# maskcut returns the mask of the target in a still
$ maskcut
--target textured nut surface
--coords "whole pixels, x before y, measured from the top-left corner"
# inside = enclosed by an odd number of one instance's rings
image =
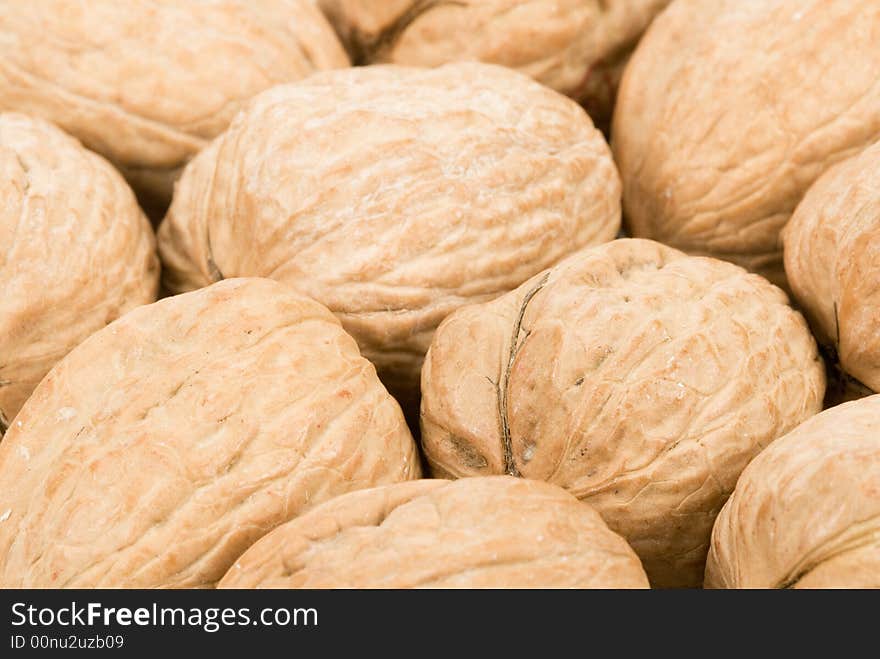
[[[325,500],[348,491],[419,477],[418,457],[398,406],[378,381],[373,366],[359,355],[356,345],[324,307],[268,279],[237,279],[136,309],[83,342],[49,373],[23,408],[0,447],[0,583],[5,587],[192,587],[213,585],[251,543],[279,524]]]
[[[872,390],[880,392],[880,141],[860,154],[832,168],[813,185],[797,208],[784,233],[786,275],[796,298],[807,314],[820,341],[835,348],[843,369]]]
[[[633,57],[622,82],[614,122],[613,146],[624,184],[624,211],[631,235],[655,239],[692,253],[718,256],[764,274],[777,284],[784,281],[780,232],[809,186],[831,165],[858,152],[880,137],[880,4],[873,0],[682,0],[674,3],[654,22]]]
[[[78,142],[46,122],[13,113],[1,113],[0,118],[0,434],[51,366],[84,339],[134,306],[154,301],[158,287],[159,267],[153,232],[122,177],[102,158],[86,150]]]
[[[456,481],[424,480],[364,490],[337,498],[267,535],[239,558],[221,582],[219,587],[242,588],[267,587],[286,588],[498,588],[521,587],[554,588],[644,588],[649,584],[637,556],[621,537],[610,531],[597,513],[560,488],[541,482],[499,476]]]
[[[120,165],[140,194],[166,203],[170,200],[172,183],[183,163],[228,125],[243,100],[275,84],[300,79],[317,70],[346,66],[349,61],[329,24],[310,0],[224,0],[209,2],[197,0],[92,0],[81,2],[74,0],[1,0],[0,9],[0,109],[18,110],[54,121],[85,144]]]
[[[653,584],[660,586],[688,586],[700,584],[713,521],[744,467],[761,448],[821,409],[825,373],[804,319],[788,305],[783,291],[729,263],[703,257],[692,257],[648,240],[617,240],[579,253],[494,301],[461,309],[445,320],[435,335],[422,372],[422,442],[434,474],[454,477],[507,473],[554,482],[595,507],[612,529],[624,536],[638,553]]]
[[[715,524],[706,572],[706,587],[783,588],[880,588],[880,396],[873,396],[832,408],[808,420],[765,450],[747,467]]]
[[[286,282],[332,309],[395,393],[418,391],[419,369],[435,328],[448,313],[469,302],[486,300],[508,291],[579,247],[612,239],[620,227],[619,180],[606,143],[576,103],[506,68],[469,63],[424,70],[390,66],[357,68],[324,73],[261,93],[231,127],[187,167],[158,237],[166,285],[172,290],[190,290],[227,276],[266,276]]]
[[[374,0],[318,0],[357,63],[383,62],[414,66],[435,66],[452,61],[473,60],[503,65],[522,71],[542,83],[583,103],[596,121],[603,122],[609,118],[623,68],[638,39],[654,17],[668,4],[669,0],[490,0],[394,0],[378,2]]]

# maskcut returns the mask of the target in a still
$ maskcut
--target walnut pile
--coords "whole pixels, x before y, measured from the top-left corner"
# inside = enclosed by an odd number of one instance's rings
[[[0,588],[745,588],[880,587],[880,0],[0,0]]]

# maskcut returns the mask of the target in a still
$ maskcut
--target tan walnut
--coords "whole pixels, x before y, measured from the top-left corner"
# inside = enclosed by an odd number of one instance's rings
[[[729,263],[703,257],[692,257],[652,241],[623,239],[580,252],[490,303],[463,308],[446,319],[435,335],[422,372],[422,438],[424,451],[435,476],[461,477],[503,473],[551,481],[594,506],[611,528],[630,541],[655,586],[693,586],[700,585],[713,522],[743,468],[763,447],[821,409],[825,383],[823,366],[804,319],[787,304],[786,294],[763,279]]]
[[[414,66],[435,66],[452,61],[471,60],[503,65],[522,71],[542,83],[583,103],[597,123],[605,124],[610,117],[621,74],[631,52],[651,20],[668,4],[667,0],[462,0],[319,0],[320,5],[343,40],[356,63],[392,63]]]
[[[636,555],[623,539],[611,531],[594,510],[555,485],[503,476],[458,480],[422,480],[365,490],[338,497],[268,534],[240,557],[219,584],[223,588],[643,588],[649,584]]]
[[[508,69],[474,62],[429,69],[362,67],[318,74],[300,83],[279,86],[256,97],[245,113],[187,167],[158,235],[166,285],[175,292],[194,289],[225,277],[264,276],[283,281],[331,308],[394,393],[407,398],[418,392],[419,372],[434,329],[447,314],[467,303],[487,300],[508,291],[578,248],[612,239],[620,227],[619,181],[609,148],[584,111],[572,101]]]
[[[614,118],[612,143],[623,181],[625,222],[631,235],[654,239],[689,252],[730,260],[770,278],[774,283],[784,284],[781,231],[810,185],[833,164],[863,150],[880,137],[880,4],[874,0],[774,0],[747,2],[740,0],[682,0],[674,3],[656,20],[642,40],[625,73]]]
[[[733,494],[716,520],[706,572],[706,586],[717,588],[880,588],[880,394],[835,407],[811,418],[761,453],[744,471]]]
[[[170,200],[173,181],[186,161],[226,127],[245,99],[275,84],[301,79],[317,70],[348,66],[348,58],[328,22],[310,0],[223,0],[215,3],[196,0],[26,0],[1,0],[0,5],[0,110],[16,110],[48,118],[121,168],[146,204],[160,208]]]
[[[880,391],[880,141],[861,154],[835,166],[813,185],[797,208],[784,233],[785,265],[789,283],[797,300],[806,313],[820,342],[832,348],[843,370],[874,392]]]
[[[0,585],[8,587],[207,587],[218,581],[237,557],[266,532],[322,501],[351,490],[418,478],[420,462],[398,405],[380,383],[371,364],[360,356],[355,343],[326,308],[268,279],[237,279],[135,309],[86,340],[53,368],[23,408],[0,447]]]
[[[14,113],[0,113],[0,435],[50,367],[84,339],[133,307],[155,301],[158,286],[159,268],[153,232],[125,181],[104,159],[82,147],[78,142],[47,122]]]

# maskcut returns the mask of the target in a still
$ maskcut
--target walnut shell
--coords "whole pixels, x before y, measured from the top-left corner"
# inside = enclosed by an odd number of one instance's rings
[[[334,310],[393,392],[407,399],[417,392],[420,368],[434,330],[444,317],[460,306],[504,293],[578,248],[614,238],[620,226],[619,179],[605,141],[576,103],[503,67],[466,63],[431,69],[363,67],[319,74],[299,83],[277,87],[258,96],[230,128],[186,168],[170,210],[158,232],[166,286],[173,291],[191,290],[227,276],[266,276],[283,281]]]
[[[689,252],[730,260],[784,284],[781,231],[809,186],[833,164],[861,151],[880,136],[880,4],[874,0],[770,0],[746,2],[739,0],[683,0],[674,3],[655,21],[639,45],[624,76],[615,113],[612,144],[624,184],[624,213],[630,235],[654,239]]]
[[[226,127],[244,100],[278,83],[301,79],[317,70],[348,66],[348,58],[328,22],[310,0],[225,0],[206,2],[195,0],[89,0],[1,0],[0,9],[0,109],[17,110],[50,119],[119,166],[148,205],[160,207],[170,201],[173,182],[186,161]]]
[[[432,472],[444,478],[504,473],[551,481],[594,506],[612,529],[626,538],[640,557],[654,586],[689,586],[700,585],[713,521],[744,467],[766,445],[821,409],[825,383],[823,366],[804,319],[787,304],[786,294],[763,279],[727,262],[687,255],[649,240],[620,240],[580,252],[493,302],[463,308],[446,319],[436,333],[422,372],[422,442]]]
[[[645,588],[649,584],[637,557],[624,540],[610,530],[595,511],[558,487],[541,482],[498,476],[457,481],[424,480],[365,490],[338,497],[268,534],[240,557],[220,583],[220,588],[523,588]]]
[[[373,366],[359,355],[356,345],[324,307],[270,280],[238,279],[135,309],[81,344],[52,369],[23,408],[0,447],[0,585],[7,587],[201,587],[213,585],[250,544],[279,524],[332,497],[352,490],[419,477],[419,461],[399,407],[378,381]]]
[[[104,160],[49,123],[14,113],[0,113],[0,435],[51,366],[88,336],[133,307],[155,301],[158,287],[159,269],[152,229],[122,177]]]
[[[833,167],[813,185],[797,208],[784,233],[785,265],[788,280],[797,300],[804,309],[820,342],[832,347],[845,371],[874,391],[880,391],[880,141],[863,153]]]
[[[761,453],[743,472],[735,491],[716,520],[706,571],[706,587],[749,588],[880,588],[880,396],[876,395],[827,410],[805,422]]]
[[[469,60],[498,64],[517,69],[544,84],[583,103],[597,123],[604,124],[610,117],[622,71],[636,43],[653,18],[668,4],[670,0],[477,0],[448,1],[436,0],[318,0],[320,5],[343,40],[356,63],[391,63],[413,66],[436,66],[447,62]]]

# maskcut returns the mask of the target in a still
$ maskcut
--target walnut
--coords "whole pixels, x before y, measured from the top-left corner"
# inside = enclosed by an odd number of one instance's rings
[[[82,343],[52,369],[20,412],[0,448],[0,539],[0,587],[203,587],[215,584],[240,554],[265,533],[327,499],[352,490],[417,478],[420,470],[415,447],[398,405],[377,380],[374,367],[359,355],[356,345],[326,308],[268,279],[236,279],[135,309]]]
[[[158,236],[166,284],[174,292],[194,289],[225,277],[260,276],[275,278],[318,300],[335,312],[390,388],[405,401],[417,396],[422,362],[435,328],[446,315],[464,305],[497,297],[581,247],[613,239],[620,225],[619,180],[607,144],[577,104],[513,71],[495,66],[467,63],[426,70],[397,67],[365,67],[324,73],[262,93],[225,133],[188,165]]]
[[[740,0],[687,0],[674,3],[654,22],[630,62],[621,85],[613,126],[613,147],[624,185],[624,213],[630,235],[654,239],[685,251],[729,260],[784,284],[781,231],[810,185],[832,165],[865,149],[880,137],[880,4],[873,0],[776,0],[744,2]]]
[[[122,177],[102,158],[82,147],[78,142],[45,121],[13,113],[0,113],[0,330],[0,436],[37,384],[55,363],[84,339],[133,307],[155,301],[158,286],[159,266],[152,229]]]
[[[744,470],[733,494],[716,520],[706,571],[706,587],[737,588],[880,588],[880,409],[880,396],[876,395],[839,406],[811,418],[768,447]]]
[[[635,45],[654,17],[668,4],[668,0],[458,0],[319,0],[320,5],[330,19],[355,61],[360,64],[389,63],[413,66],[435,66],[454,61],[480,61],[512,67],[584,104],[597,124],[604,126],[610,118],[621,74]]]
[[[828,347],[832,357],[856,381],[849,384],[865,393],[880,391],[880,248],[880,142],[862,153],[832,168],[813,185],[797,208],[784,233],[786,273],[795,297],[806,313],[820,342]]]
[[[763,279],[729,263],[704,257],[692,257],[652,241],[627,239],[584,250],[492,302],[463,308],[446,319],[435,335],[422,372],[422,442],[431,470],[438,477],[463,477],[502,473],[551,481],[594,506],[610,527],[630,542],[655,586],[693,586],[700,585],[713,522],[743,468],[763,447],[821,409],[825,383],[824,369],[804,319],[787,304],[786,294]]]
[[[649,584],[636,555],[619,536],[611,532],[596,512],[560,488],[541,482],[497,476],[456,481],[424,480],[364,490],[335,498],[265,536],[236,561],[220,584],[220,588],[510,588],[645,588]]]
[[[24,2],[10,0],[0,3],[0,110],[15,110],[49,119],[116,164],[124,172],[144,203],[160,215],[170,200],[174,181],[183,165],[212,138],[224,130],[246,99],[276,84],[300,79],[318,70],[348,66],[348,58],[328,22],[310,0],[224,0],[216,3],[197,0],[28,0]]]

